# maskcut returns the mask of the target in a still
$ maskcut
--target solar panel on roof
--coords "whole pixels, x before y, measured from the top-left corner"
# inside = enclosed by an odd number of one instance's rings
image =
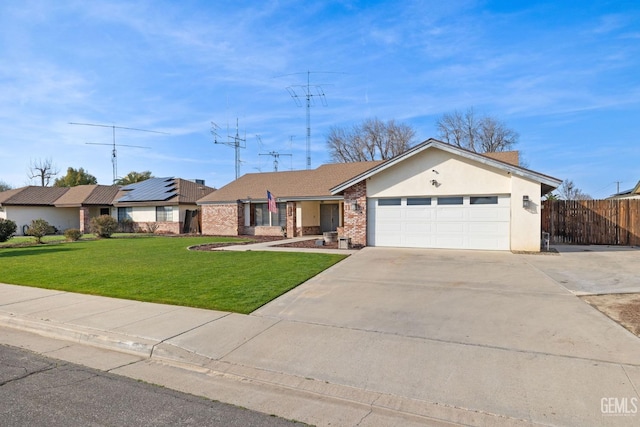
[[[173,178],[151,178],[141,182],[128,185],[121,189],[128,193],[116,201],[119,203],[126,202],[163,201],[169,199],[177,195],[177,192],[175,182]]]

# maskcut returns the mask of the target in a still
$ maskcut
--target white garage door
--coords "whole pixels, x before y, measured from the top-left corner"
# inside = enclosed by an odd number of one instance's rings
[[[406,198],[373,198],[368,200],[368,245],[375,246],[470,249],[510,250],[510,196],[495,196],[410,197]]]

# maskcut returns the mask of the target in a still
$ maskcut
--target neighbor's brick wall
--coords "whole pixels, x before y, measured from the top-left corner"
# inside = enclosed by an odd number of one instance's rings
[[[233,204],[210,205],[202,205],[202,234],[209,235],[224,235],[233,236],[238,235],[241,230],[239,225],[244,225],[244,210],[241,203],[231,203]]]
[[[90,224],[90,211],[88,207],[81,207],[79,211],[79,217],[80,231],[83,233],[89,233],[91,229]]]
[[[152,231],[157,234],[181,234],[182,223],[178,222],[162,222],[136,222],[133,224],[134,228],[137,232],[147,232]]]
[[[344,215],[344,236],[349,237],[352,245],[359,245],[366,246],[367,242],[367,200],[366,181],[363,181],[345,190],[344,195],[345,204]],[[351,208],[351,201],[356,200],[359,207],[359,211],[353,211]]]

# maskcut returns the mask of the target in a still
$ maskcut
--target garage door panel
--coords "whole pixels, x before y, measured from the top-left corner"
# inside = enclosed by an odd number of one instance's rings
[[[471,221],[509,221],[510,217],[510,210],[503,208],[498,208],[490,209],[482,208],[480,209],[470,209],[468,213],[468,219]]]
[[[463,219],[465,215],[464,210],[459,207],[455,208],[447,207],[448,208],[438,207],[436,213],[438,221],[458,221]]]
[[[407,200],[403,197],[401,205],[389,205],[377,206],[377,199],[370,199],[368,204],[370,219],[369,240],[370,244],[379,246],[418,247],[431,248],[509,250],[510,246],[510,201],[508,196],[497,196],[497,203],[487,204],[470,204],[470,196],[465,196],[463,205],[438,205],[435,196],[431,205],[407,205]]]
[[[435,213],[434,209],[407,209],[404,211],[405,215],[405,219],[410,221],[415,220],[426,221],[430,221],[434,219]]]

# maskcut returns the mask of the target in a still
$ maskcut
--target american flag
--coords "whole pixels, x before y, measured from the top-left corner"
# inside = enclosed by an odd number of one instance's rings
[[[277,210],[275,198],[267,189],[268,209],[269,212],[277,213]]]

